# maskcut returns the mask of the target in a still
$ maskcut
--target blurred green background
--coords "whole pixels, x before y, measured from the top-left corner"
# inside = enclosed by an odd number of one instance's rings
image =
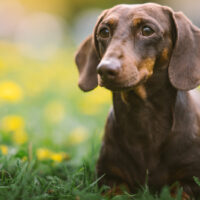
[[[39,160],[51,160],[55,162],[71,159],[75,162],[79,162],[81,158],[85,155],[90,147],[90,139],[94,138],[99,141],[102,136],[104,125],[109,108],[111,104],[111,96],[110,92],[102,88],[98,88],[89,93],[84,93],[77,87],[78,73],[74,63],[74,55],[77,47],[84,38],[92,32],[93,27],[100,12],[104,9],[120,3],[143,3],[147,1],[139,1],[129,0],[125,1],[115,0],[103,0],[99,1],[89,0],[82,1],[80,0],[44,0],[40,1],[36,0],[0,0],[0,113],[0,149],[3,155],[10,154],[18,154],[22,160],[27,160],[28,154],[32,154]],[[162,1],[155,1],[155,2],[173,7],[176,10],[182,10],[195,24],[199,25],[199,1],[194,1],[191,6],[191,1]]]

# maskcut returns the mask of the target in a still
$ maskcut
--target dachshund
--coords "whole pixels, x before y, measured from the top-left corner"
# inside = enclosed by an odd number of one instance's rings
[[[147,179],[149,188],[153,191],[160,191],[163,186],[178,182],[188,196],[196,198],[200,197],[200,188],[194,181],[194,177],[200,178],[200,96],[196,88],[200,83],[200,29],[194,25],[182,12],[176,12],[168,7],[153,3],[145,3],[147,4],[117,5],[102,12],[98,19],[93,32],[80,46],[76,54],[75,59],[79,74],[79,87],[84,91],[90,91],[99,85],[106,88],[112,92],[113,100],[113,105],[110,111],[105,128],[105,132],[97,165],[97,171],[98,177],[105,176],[99,181],[99,185],[107,185],[113,188],[123,185],[132,193],[136,192],[140,186],[145,184]]]

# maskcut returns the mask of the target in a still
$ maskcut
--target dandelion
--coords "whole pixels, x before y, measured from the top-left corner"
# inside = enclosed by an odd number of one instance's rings
[[[62,155],[58,153],[53,153],[50,157],[53,161],[57,162],[61,162],[63,159]]]
[[[53,153],[50,155],[50,159],[56,162],[62,162],[64,160],[68,160],[69,159],[69,155],[63,152],[59,152],[61,153]]]
[[[37,149],[36,153],[38,160],[47,160],[49,159],[55,162],[62,162],[63,160],[67,160],[69,159],[69,155],[67,153],[61,152],[54,152],[46,148],[41,148]]]
[[[3,131],[9,132],[13,131],[20,130],[24,129],[25,124],[24,120],[21,116],[15,115],[11,115],[4,117],[2,120],[1,126]]]
[[[41,148],[37,149],[37,150],[36,154],[38,159],[41,160],[49,159],[51,154],[51,151],[45,148]]]
[[[26,142],[27,142],[28,137],[26,132],[23,130],[17,130],[13,132],[12,138],[15,143],[19,145],[24,144]]]
[[[12,132],[12,138],[15,143],[20,145],[25,143],[26,142],[28,138],[27,134],[24,129],[25,129],[25,123],[24,119],[20,116],[16,115],[11,115],[3,118],[1,124],[1,129],[5,131],[6,133],[11,132]]]
[[[4,82],[0,82],[0,100],[11,102],[16,102],[20,101],[23,97],[23,93],[22,90],[19,85],[18,86],[15,82],[9,81],[2,81]]]
[[[5,145],[0,145],[0,150],[3,155],[9,154],[8,153],[8,147]]]
[[[74,145],[81,143],[87,139],[88,137],[88,135],[86,129],[82,127],[77,127],[79,128],[75,128],[74,131],[73,129],[69,136],[68,140],[69,142],[69,144]]]
[[[65,108],[63,104],[61,102],[57,101],[51,101],[53,102],[49,102],[46,107],[44,111],[46,119],[51,122],[53,123],[57,123],[63,120],[65,115]]]

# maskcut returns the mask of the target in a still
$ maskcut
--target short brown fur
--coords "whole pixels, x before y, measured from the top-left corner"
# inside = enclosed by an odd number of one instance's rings
[[[148,174],[148,186],[153,191],[160,191],[164,185],[173,185],[177,180],[184,191],[183,198],[200,197],[200,187],[193,181],[193,176],[200,177],[200,96],[198,92],[192,90],[200,84],[200,30],[195,26],[181,12],[175,12],[168,7],[152,3],[135,5],[119,5],[105,11],[100,16],[95,27],[93,35],[86,39],[79,49],[76,55],[76,62],[80,74],[79,85],[82,90],[87,91],[94,89],[97,85],[97,73],[100,85],[112,91],[113,97],[113,107],[109,114],[105,128],[105,133],[97,165],[97,171],[98,177],[104,176],[99,182],[100,186],[104,184],[114,188],[123,184],[127,186],[130,192],[134,193],[144,184]],[[116,26],[111,26],[105,22],[113,15],[117,16]],[[102,39],[100,32],[102,25],[106,27],[109,34]],[[146,26],[145,30],[148,34],[143,34],[143,26]]]

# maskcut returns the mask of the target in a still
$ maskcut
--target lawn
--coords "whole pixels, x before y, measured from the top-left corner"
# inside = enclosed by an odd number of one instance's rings
[[[74,49],[61,49],[47,61],[39,60],[23,57],[12,43],[4,42],[0,44],[2,50],[0,57],[0,161],[0,199],[5,200],[35,200],[52,199],[87,200],[112,199],[101,195],[102,190],[110,189],[106,187],[100,188],[97,187],[98,180],[95,173],[95,165],[100,147],[105,120],[111,104],[111,96],[110,92],[102,88],[98,88],[89,93],[84,93],[77,87],[78,73],[73,60]],[[123,195],[111,198],[117,200],[125,199],[146,200],[152,200],[156,199],[167,200],[171,199],[168,188],[163,188],[161,194],[150,194],[147,183],[137,194],[132,195],[125,192]],[[181,200],[181,188],[176,198]]]

